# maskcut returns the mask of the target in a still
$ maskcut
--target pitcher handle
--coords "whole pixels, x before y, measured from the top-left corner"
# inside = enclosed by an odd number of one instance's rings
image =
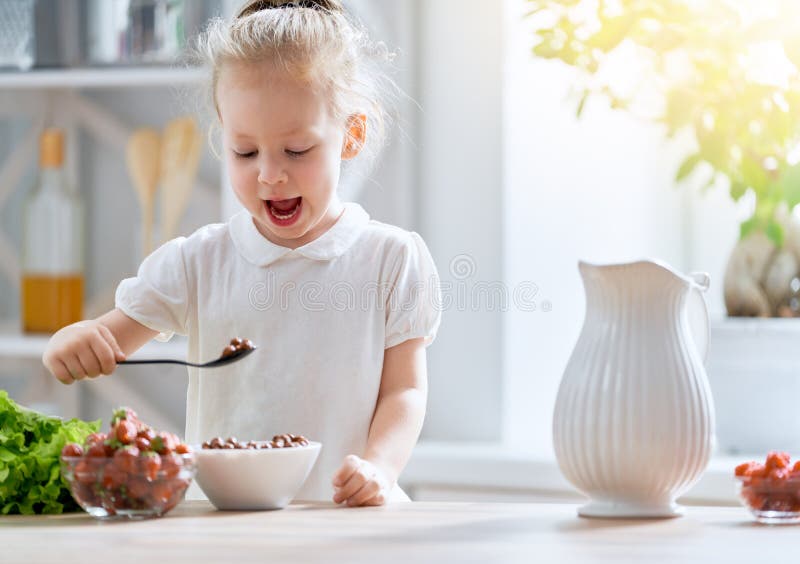
[[[695,344],[702,360],[704,364],[707,358],[710,339],[710,323],[708,309],[704,294],[706,290],[710,287],[710,276],[704,272],[694,272],[689,275],[695,283],[690,290],[687,307],[687,311],[690,325]]]
[[[710,286],[710,277],[708,273],[704,272],[693,272],[689,275],[700,289],[704,292],[708,290]]]

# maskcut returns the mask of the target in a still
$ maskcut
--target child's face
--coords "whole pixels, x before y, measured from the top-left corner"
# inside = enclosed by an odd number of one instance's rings
[[[232,186],[237,198],[252,215],[261,234],[274,243],[291,248],[301,246],[317,238],[335,223],[343,207],[336,194],[342,158],[352,156],[344,153],[345,126],[331,116],[327,100],[308,86],[269,65],[230,64],[222,68],[217,87],[217,103],[223,130],[225,154]]]

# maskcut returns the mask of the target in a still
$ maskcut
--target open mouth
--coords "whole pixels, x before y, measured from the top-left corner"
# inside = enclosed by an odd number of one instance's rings
[[[274,223],[280,226],[287,226],[293,224],[299,217],[302,206],[302,197],[280,200],[268,200],[265,202],[269,216]]]

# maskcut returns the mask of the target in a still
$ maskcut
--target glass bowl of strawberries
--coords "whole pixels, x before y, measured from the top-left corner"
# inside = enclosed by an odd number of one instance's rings
[[[772,451],[768,454],[764,463],[752,461],[741,464],[735,468],[735,476],[739,484],[739,494],[742,502],[752,514],[758,522],[768,524],[785,524],[800,523],[800,460],[792,466],[789,453]]]
[[[139,420],[130,408],[121,408],[114,411],[109,432],[89,435],[84,444],[68,443],[61,452],[61,471],[76,502],[93,517],[102,519],[119,518],[138,519],[162,516],[176,506],[182,499],[196,472],[196,458],[192,450],[172,433],[158,432]]]

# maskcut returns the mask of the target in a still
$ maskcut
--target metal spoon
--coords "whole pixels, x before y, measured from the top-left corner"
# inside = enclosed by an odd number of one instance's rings
[[[200,368],[214,368],[226,365],[240,360],[258,348],[254,346],[251,348],[238,349],[234,352],[226,356],[222,356],[212,361],[199,364],[186,361],[171,359],[126,360],[117,362],[117,364],[173,364],[182,365]]]

